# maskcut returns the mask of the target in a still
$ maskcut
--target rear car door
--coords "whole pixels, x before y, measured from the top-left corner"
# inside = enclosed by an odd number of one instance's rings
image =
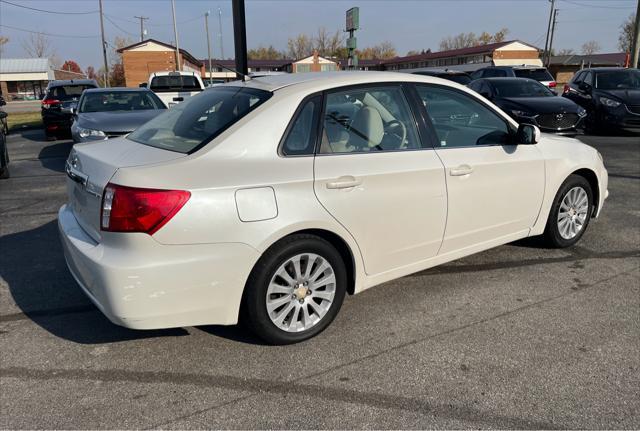
[[[350,232],[357,242],[364,260],[365,271],[369,274],[378,274],[421,261],[436,255],[441,245],[446,219],[446,190],[443,166],[433,149],[423,143],[419,132],[417,118],[410,104],[411,95],[401,84],[381,83],[376,85],[347,87],[326,93],[322,121],[321,141],[314,163],[314,188],[317,198],[330,214]]]
[[[430,128],[437,137],[436,152],[445,166],[448,197],[448,213],[446,230],[440,254],[444,254],[475,246],[481,246],[496,240],[526,235],[537,218],[542,201],[545,181],[543,156],[535,145],[513,145],[511,127],[509,123],[492,109],[471,95],[456,89],[434,85],[417,84],[416,88],[430,122]]]

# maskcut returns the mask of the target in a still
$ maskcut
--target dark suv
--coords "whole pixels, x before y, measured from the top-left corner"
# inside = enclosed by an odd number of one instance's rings
[[[465,72],[446,69],[432,69],[430,70],[422,70],[411,72],[414,74],[437,77],[452,81],[458,83],[462,85],[468,85],[471,81],[470,75]]]
[[[524,66],[496,66],[488,67],[477,70],[470,75],[473,80],[483,78],[491,78],[512,77],[533,79],[552,89],[556,87],[556,83],[553,77],[545,67],[528,66],[522,65]]]
[[[48,137],[58,137],[70,135],[70,129],[72,121],[72,115],[71,110],[77,103],[82,93],[85,89],[98,87],[96,80],[80,79],[82,80],[58,80],[50,82],[47,88],[41,107],[41,113],[46,135]]]

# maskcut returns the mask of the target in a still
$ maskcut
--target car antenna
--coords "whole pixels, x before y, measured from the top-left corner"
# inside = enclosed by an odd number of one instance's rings
[[[236,71],[235,69],[227,67],[221,64],[217,63],[216,66],[217,66],[230,71],[236,74],[236,75],[240,75],[243,77],[242,80],[243,82],[247,82],[253,79],[248,75],[243,74]]]

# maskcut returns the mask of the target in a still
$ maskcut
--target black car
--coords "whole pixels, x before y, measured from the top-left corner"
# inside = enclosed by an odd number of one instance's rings
[[[3,117],[5,118],[0,119],[0,128],[3,129],[4,133],[7,134],[8,134],[8,126],[6,116]],[[1,94],[0,96],[0,108],[6,105],[6,102],[3,96]],[[1,112],[1,108],[0,110]]]
[[[535,80],[523,78],[487,78],[473,81],[469,87],[501,108],[518,122],[537,125],[542,131],[566,135],[575,135],[581,127],[586,114],[586,110],[567,99],[558,96],[542,84]]]
[[[4,179],[9,178],[9,159],[5,132],[4,128],[0,128],[0,179]],[[6,121],[7,113],[3,111],[0,111],[0,121]]]
[[[624,130],[640,134],[640,70],[636,69],[610,68],[591,68],[580,70],[564,88],[563,97],[573,101],[585,108],[589,114],[586,125],[589,130],[598,131],[617,131]]]
[[[446,69],[434,69],[430,70],[426,70],[411,72],[414,74],[437,77],[445,79],[464,85],[468,85],[472,80],[469,74],[465,72]]]
[[[72,121],[72,117],[71,108],[75,106],[85,88],[98,88],[97,81],[85,79],[83,80],[60,80],[52,81],[48,86],[41,107],[41,113],[46,136],[50,138],[66,136],[70,135],[70,129]]]
[[[505,77],[526,78],[533,79],[541,83],[550,88],[555,88],[557,84],[552,76],[545,67],[528,66],[525,65],[521,66],[496,66],[488,67],[476,70],[471,75],[472,80],[484,78],[498,78]]]

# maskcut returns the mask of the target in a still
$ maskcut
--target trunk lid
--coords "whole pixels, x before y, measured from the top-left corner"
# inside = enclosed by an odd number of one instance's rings
[[[165,150],[137,143],[123,137],[93,143],[79,144],[74,145],[65,166],[67,177],[67,188],[69,205],[78,222],[85,232],[97,242],[101,241],[100,220],[103,190],[118,169],[122,167],[144,166],[161,163],[185,157],[185,154]]]

